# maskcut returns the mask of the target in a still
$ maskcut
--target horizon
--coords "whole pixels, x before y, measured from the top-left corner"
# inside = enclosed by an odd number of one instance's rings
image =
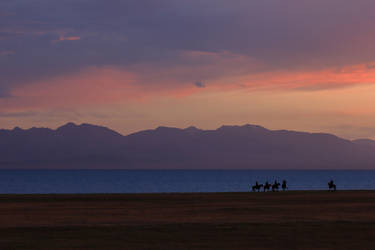
[[[375,139],[375,97],[375,32],[373,28],[375,2],[370,0],[347,1],[337,0],[317,0],[312,2],[295,0],[279,1],[220,1],[216,0],[198,1],[149,0],[139,1],[130,0],[105,2],[100,0],[38,1],[0,1],[0,127],[9,129],[15,127],[56,127],[67,122],[101,124],[125,135],[159,126],[180,127],[196,126],[205,129],[214,129],[223,124],[245,124],[251,122],[275,130],[287,128],[291,130],[330,133],[346,139],[365,138]]]
[[[219,129],[223,127],[234,127],[255,126],[260,127],[270,131],[281,131],[298,132],[314,134],[328,134],[347,140],[351,141],[364,139],[365,140],[375,140],[375,138],[354,138],[352,139],[341,137],[335,134],[322,131],[319,132],[303,131],[296,130],[284,128],[285,129],[271,129],[261,125],[248,123],[244,124],[224,124],[218,127],[210,129],[206,129],[191,125],[187,127],[177,127],[165,126],[161,125],[156,127],[136,131],[126,134],[121,133],[121,132],[106,126],[99,124],[93,124],[85,122],[81,123],[67,122],[57,127],[38,127],[34,126],[25,128],[18,126],[9,129],[7,128],[0,128],[0,130],[5,130],[12,131],[18,129],[25,130],[29,130],[35,128],[56,130],[61,127],[71,124],[75,126],[89,125],[107,128],[121,135],[122,136],[126,136],[138,133],[139,132],[151,130],[155,130],[159,128],[164,128],[179,129],[184,130],[189,128],[193,128],[204,131],[214,131]]]

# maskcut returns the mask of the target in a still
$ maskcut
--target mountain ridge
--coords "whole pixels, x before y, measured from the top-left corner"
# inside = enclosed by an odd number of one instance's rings
[[[281,169],[353,169],[361,168],[368,169],[375,167],[375,142],[368,139],[355,140],[351,141],[326,133],[314,133],[284,130],[270,130],[258,125],[224,125],[214,130],[204,130],[191,126],[183,129],[160,126],[155,129],[145,130],[127,135],[123,135],[106,127],[83,123],[79,125],[72,123],[68,123],[54,130],[47,128],[38,128],[22,129],[17,127],[12,130],[0,129],[0,168],[54,168],[113,168],[136,169]]]

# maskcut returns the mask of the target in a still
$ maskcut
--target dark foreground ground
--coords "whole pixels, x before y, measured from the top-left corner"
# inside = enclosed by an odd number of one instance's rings
[[[0,249],[375,249],[375,191],[340,191],[333,193],[325,191],[316,192],[308,191],[299,192],[257,193],[180,194],[136,194],[114,195],[0,195]]]

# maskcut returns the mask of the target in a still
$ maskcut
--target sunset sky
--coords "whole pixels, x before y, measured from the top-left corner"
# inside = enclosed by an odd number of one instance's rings
[[[224,124],[257,124],[270,128],[332,133],[345,138],[375,138],[375,0],[369,0],[188,0],[63,0],[0,0],[0,128],[57,127],[67,122],[90,123],[107,126],[123,134],[160,126],[187,127],[192,125],[204,129],[214,129]]]

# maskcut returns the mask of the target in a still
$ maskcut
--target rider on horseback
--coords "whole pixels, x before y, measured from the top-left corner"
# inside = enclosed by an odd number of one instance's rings
[[[329,190],[332,191],[330,190],[335,191],[336,191],[336,184],[333,183],[335,182],[331,179],[328,183]]]
[[[257,180],[256,183],[253,187],[252,185],[252,191],[255,191],[253,192],[258,191],[259,192],[261,188],[262,186],[263,188],[263,184],[259,184]]]
[[[268,181],[266,181],[266,183],[264,185],[264,193],[267,189],[268,192],[269,190],[271,186],[272,185],[268,183]]]
[[[280,185],[281,184],[276,181],[278,180],[275,180],[274,184],[272,186],[272,190],[273,192],[278,191],[278,189]]]

